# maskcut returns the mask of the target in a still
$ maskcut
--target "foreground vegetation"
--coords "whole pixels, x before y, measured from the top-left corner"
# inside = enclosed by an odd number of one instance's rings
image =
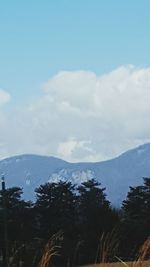
[[[35,203],[28,202],[21,199],[22,191],[20,188],[10,188],[0,192],[0,248],[1,258],[3,261],[2,266],[17,267],[21,266],[23,267],[76,266],[102,262],[104,267],[107,262],[121,261],[119,262],[126,267],[125,261],[131,261],[137,257],[137,252],[144,242],[143,250],[140,255],[142,262],[149,257],[150,240],[146,238],[150,235],[150,178],[144,180],[144,185],[132,188],[130,188],[127,198],[123,203],[120,210],[114,209],[106,198],[105,191],[95,180],[91,180],[82,184],[78,187],[73,185],[69,182],[48,183],[36,189],[36,199]],[[139,260],[138,264],[142,264]]]

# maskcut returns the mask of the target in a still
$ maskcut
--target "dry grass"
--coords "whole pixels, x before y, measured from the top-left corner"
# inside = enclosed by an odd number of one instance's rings
[[[120,261],[122,264],[123,265],[127,267],[143,267],[147,265],[145,264],[149,264],[146,266],[150,266],[150,262],[149,261],[145,261],[146,258],[150,252],[150,235],[143,244],[139,250],[136,257],[135,261],[130,263],[126,263],[120,260]]]
[[[40,261],[38,265],[38,267],[48,267],[50,265],[51,261],[54,256],[59,256],[59,253],[58,252],[60,248],[60,246],[56,245],[57,240],[61,238],[62,237],[62,233],[60,232],[56,234],[52,236],[52,237],[47,243],[44,249],[43,254]]]
[[[129,267],[133,267],[133,262],[128,262],[124,263],[120,262],[115,262],[113,263],[107,263],[103,264],[105,263],[98,264],[88,265],[85,267],[122,267],[124,266]],[[144,267],[150,267],[150,260],[148,261],[143,261],[141,266]]]
[[[112,255],[112,254],[115,255],[118,244],[116,236],[116,232],[115,230],[110,233],[106,235],[102,235],[100,242],[100,248],[99,246],[100,255],[98,255],[95,263],[94,264],[85,266],[86,267],[124,267],[122,266],[129,267],[150,267],[150,260],[146,260],[147,256],[150,255],[150,237],[147,238],[147,239],[141,247],[138,252],[135,261],[131,262],[125,262],[116,256],[115,257],[116,261],[118,262],[108,263],[108,261]],[[62,232],[58,232],[60,233],[55,234],[47,243],[44,249],[43,250],[42,256],[39,263],[37,267],[47,267],[51,266],[52,260],[52,258],[59,255],[60,246],[58,245],[57,245],[59,240],[63,238],[63,236]],[[13,262],[21,247],[15,251],[13,259],[11,259],[10,266],[12,266]],[[101,263],[96,263],[99,262]]]
[[[111,236],[106,236],[106,238],[104,240],[102,248],[101,263],[97,264],[89,265],[85,267],[123,267],[150,267],[150,260],[145,261],[146,257],[150,254],[150,238],[149,236],[139,250],[136,257],[135,261],[131,262],[125,262],[116,256],[114,257],[119,261],[111,263],[107,263],[107,261],[110,249],[112,248],[113,250],[113,245],[115,248],[116,242],[114,242],[112,238],[113,236],[113,234],[109,235]],[[109,242],[110,241],[112,242]]]
[[[142,266],[142,264],[143,262],[150,252],[150,235],[141,247],[137,256],[137,258],[135,262],[136,265],[133,266]]]
[[[110,262],[113,255],[116,255],[119,244],[119,242],[117,236],[117,228],[114,228],[111,233],[103,234],[100,240],[100,247],[98,253],[99,254],[97,258],[95,263],[99,262],[103,263]]]

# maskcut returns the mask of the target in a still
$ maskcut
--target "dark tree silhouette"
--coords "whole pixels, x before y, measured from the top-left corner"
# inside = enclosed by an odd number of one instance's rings
[[[105,192],[105,188],[101,188],[101,185],[93,179],[86,182],[82,183],[82,185],[78,187],[79,196],[78,197],[78,207],[79,225],[80,239],[82,242],[80,252],[80,262],[85,263],[94,262],[95,260],[97,251],[100,243],[100,239],[102,234],[107,232],[112,229],[115,223],[114,219],[114,215],[110,207],[110,203],[106,198]],[[112,220],[111,222],[111,218],[113,218]]]
[[[32,241],[34,233],[33,228],[33,219],[32,204],[21,199],[22,190],[21,189],[17,187],[12,187],[14,188],[10,188],[3,190],[5,191],[0,190],[0,208],[1,206],[0,213],[0,237],[1,247],[3,250],[4,246],[4,241],[6,237],[4,237],[5,233],[4,228],[4,224],[7,224],[7,240],[9,252],[9,256],[13,253],[14,255],[16,250],[17,251],[20,246],[25,246],[30,242]],[[5,222],[4,219],[4,208],[5,210]],[[5,204],[4,206],[4,202],[5,200]]]
[[[35,204],[35,208],[37,213],[37,217],[39,225],[38,231],[41,238],[47,239],[54,234],[60,231],[64,232],[63,233],[63,237],[61,255],[64,255],[60,257],[61,263],[60,265],[62,266],[67,264],[67,261],[71,261],[77,241],[76,229],[75,224],[76,220],[75,215],[76,200],[76,196],[74,192],[74,186],[69,182],[63,182],[61,181],[57,183],[48,183],[39,187],[36,191],[37,196],[37,200]]]
[[[130,187],[130,191],[128,192],[127,199],[123,201],[122,208],[123,212],[122,233],[121,231],[122,247],[122,254],[130,256],[132,258],[134,254],[137,249],[144,241],[148,236],[150,233],[150,178],[144,178],[144,185],[134,187]]]

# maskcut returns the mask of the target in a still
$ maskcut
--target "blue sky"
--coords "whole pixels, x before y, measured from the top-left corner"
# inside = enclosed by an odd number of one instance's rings
[[[142,1],[132,0],[121,1],[117,0],[46,0],[42,1],[38,0],[27,1],[12,0],[5,0],[0,3],[0,82],[0,86],[12,94],[14,100],[21,101],[29,95],[40,94],[40,87],[42,83],[61,70],[90,70],[99,74],[104,73],[124,64],[133,64],[139,66],[150,66],[149,50],[150,44],[150,36],[149,32],[150,20],[149,12],[150,8],[150,2],[147,0]]]
[[[150,18],[149,14],[150,0],[71,0],[28,0],[24,1],[16,0],[0,1],[0,126],[2,130],[0,134],[0,157],[5,157],[17,154],[32,153],[58,156],[71,161],[94,161],[112,157],[125,150],[140,144],[150,141],[150,118],[150,58],[149,54],[150,46]]]

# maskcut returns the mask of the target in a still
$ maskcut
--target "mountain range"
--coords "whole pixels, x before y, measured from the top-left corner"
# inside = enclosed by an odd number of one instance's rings
[[[54,181],[56,182],[60,180],[69,181],[76,184],[80,184],[89,179],[94,178],[100,182],[102,186],[106,188],[106,194],[108,198],[114,206],[120,206],[122,202],[126,197],[130,186],[142,185],[143,181],[142,177],[150,177],[150,143],[148,143],[128,151],[113,159],[100,162],[88,163],[70,163],[60,159],[53,157],[34,155],[20,155],[4,159],[0,161],[0,174],[5,176],[7,187],[18,186],[23,188],[23,197],[28,200],[34,200],[35,196],[34,189],[49,181]]]

